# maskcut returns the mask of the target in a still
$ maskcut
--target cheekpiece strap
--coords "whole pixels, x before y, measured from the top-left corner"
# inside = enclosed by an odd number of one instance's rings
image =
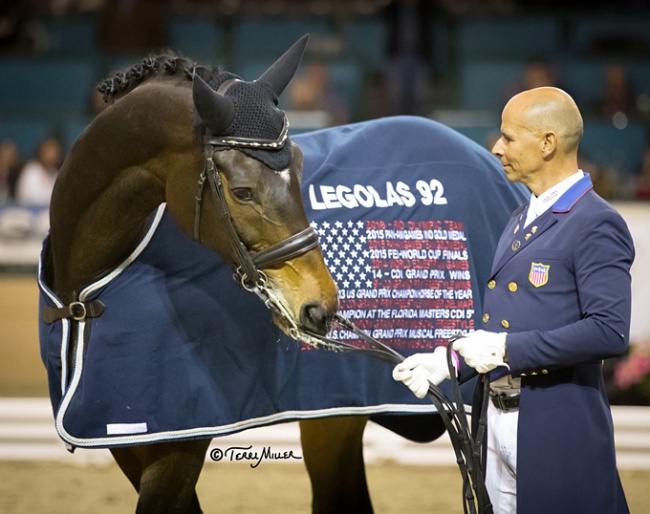
[[[233,257],[234,262],[238,265],[246,280],[252,283],[257,283],[259,279],[259,273],[247,249],[241,240],[236,230],[232,216],[226,200],[221,179],[211,156],[206,162],[206,167],[205,172],[213,195],[214,203],[219,215],[224,222],[227,229],[230,242],[234,252]],[[206,158],[210,151],[209,146],[206,146]]]

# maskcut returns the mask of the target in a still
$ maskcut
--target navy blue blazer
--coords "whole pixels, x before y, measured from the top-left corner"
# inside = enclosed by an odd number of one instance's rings
[[[603,359],[624,354],[628,345],[631,307],[631,281],[629,272],[634,258],[633,240],[622,217],[593,191],[590,176],[586,175],[558,199],[552,208],[524,228],[527,204],[514,212],[499,241],[485,295],[482,329],[507,333],[507,357],[511,374],[522,378],[518,439],[517,474],[518,514],[615,513],[628,511],[616,468],[612,418],[601,370]]]

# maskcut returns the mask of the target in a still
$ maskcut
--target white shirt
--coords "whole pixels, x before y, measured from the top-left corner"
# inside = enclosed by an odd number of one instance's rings
[[[24,204],[43,205],[49,205],[52,192],[57,175],[55,172],[49,171],[38,161],[33,160],[26,163],[19,176],[16,188],[16,195],[17,201]]]
[[[579,170],[573,174],[543,193],[537,197],[532,193],[524,227],[528,226],[532,221],[550,208],[555,202],[559,198],[576,183],[584,177],[582,170]]]

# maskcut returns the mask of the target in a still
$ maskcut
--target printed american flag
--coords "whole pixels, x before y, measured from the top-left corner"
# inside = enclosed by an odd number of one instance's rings
[[[343,289],[373,288],[372,271],[364,222],[348,220],[344,222],[338,221],[331,223],[325,221],[319,224],[311,223],[318,232],[321,246],[328,268],[338,286]]]
[[[466,271],[455,271],[461,274],[461,279],[451,277],[450,265],[466,264],[466,261],[452,261],[452,251],[445,260],[443,248],[460,245],[466,250],[465,242],[430,239],[411,239],[400,228],[406,224],[401,220],[388,221],[378,220],[340,220],[332,222],[311,223],[318,232],[326,263],[339,289],[339,313],[375,338],[396,349],[404,348],[430,350],[437,344],[443,343],[459,330],[465,332],[473,328],[472,314],[471,283]],[[329,336],[336,339],[358,339],[352,333],[334,329]]]

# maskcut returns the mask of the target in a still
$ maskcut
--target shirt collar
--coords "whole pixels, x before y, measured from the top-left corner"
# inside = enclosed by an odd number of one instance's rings
[[[540,215],[553,206],[555,202],[575,184],[581,180],[584,176],[583,170],[578,170],[578,171],[554,186],[537,197],[533,194],[531,194],[530,205],[530,209],[533,209],[536,216]]]
[[[593,189],[593,185],[589,173],[583,173],[583,177],[576,183],[557,200],[553,206],[553,212],[560,213],[569,212],[579,199],[583,197],[587,192]]]

